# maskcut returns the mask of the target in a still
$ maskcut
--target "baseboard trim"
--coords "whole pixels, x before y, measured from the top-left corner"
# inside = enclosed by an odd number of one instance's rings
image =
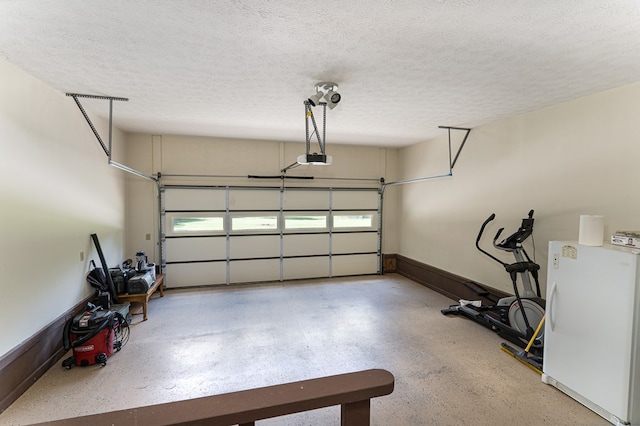
[[[67,320],[84,310],[87,304],[94,296],[90,296],[56,319],[40,331],[22,343],[0,358],[0,414],[15,401],[52,366],[60,360],[66,353],[63,346],[63,330]]]
[[[416,282],[432,289],[456,301],[461,299],[472,300],[480,300],[485,304],[492,304],[499,299],[503,297],[509,296],[509,294],[474,281],[424,263],[399,255],[395,255],[396,261],[396,272]]]

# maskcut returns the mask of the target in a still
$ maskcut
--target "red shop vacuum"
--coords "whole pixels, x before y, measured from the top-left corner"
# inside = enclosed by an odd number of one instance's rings
[[[129,324],[125,317],[117,311],[103,310],[101,306],[96,306],[89,304],[88,310],[67,321],[65,325],[63,338],[65,350],[73,349],[73,355],[63,361],[62,366],[70,370],[74,365],[81,366],[86,366],[97,364],[106,365],[107,359],[122,348],[128,340],[129,334]]]

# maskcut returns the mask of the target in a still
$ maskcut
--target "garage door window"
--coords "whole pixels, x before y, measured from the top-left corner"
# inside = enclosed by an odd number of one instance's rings
[[[293,214],[286,214],[285,217],[285,230],[327,230],[327,215],[315,215]]]
[[[192,215],[186,214],[170,214],[169,218],[170,227],[169,234],[203,234],[224,232],[224,216],[210,216],[199,214]]]
[[[375,217],[376,217],[374,213],[352,213],[348,214],[337,214],[333,216],[333,229],[371,229],[375,227]]]
[[[231,232],[264,231],[278,231],[278,215],[258,215],[254,216],[246,215],[241,216],[235,216],[231,218]]]

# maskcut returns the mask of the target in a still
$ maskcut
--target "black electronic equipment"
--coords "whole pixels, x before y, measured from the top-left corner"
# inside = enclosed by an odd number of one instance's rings
[[[109,271],[113,282],[118,294],[127,293],[128,289],[127,286],[129,279],[136,275],[136,271],[133,269],[125,269],[117,267],[115,268],[110,268]]]
[[[153,284],[154,280],[153,276],[151,272],[148,271],[144,273],[138,274],[128,280],[127,287],[127,292],[130,294],[141,294],[146,293]]]

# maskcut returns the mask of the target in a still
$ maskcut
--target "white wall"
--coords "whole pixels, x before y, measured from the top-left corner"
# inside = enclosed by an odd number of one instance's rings
[[[401,189],[401,217],[400,254],[493,287],[512,292],[509,277],[500,266],[475,250],[475,239],[481,223],[494,211],[497,219],[486,231],[485,247],[492,249],[491,241],[499,227],[505,227],[504,236],[516,230],[522,217],[531,209],[535,210],[534,234],[537,260],[542,266],[541,279],[545,282],[548,245],[549,240],[578,239],[579,219],[580,214],[600,214],[605,216],[605,239],[617,230],[640,230],[640,199],[638,195],[640,180],[637,175],[640,147],[638,123],[640,116],[640,83],[623,87],[511,118],[473,129],[456,165],[452,177],[405,185]],[[404,179],[448,172],[446,134],[443,130],[443,138],[402,149],[399,156]],[[461,135],[453,131],[452,137],[458,143]],[[507,261],[512,262],[514,257],[502,256]],[[526,251],[533,253],[530,242]]]
[[[281,169],[295,162],[297,156],[305,152],[305,144],[270,141],[178,136],[170,135],[154,136],[146,134],[130,134],[127,138],[125,163],[147,174],[163,173],[162,184],[206,184],[215,185],[280,186],[281,179],[248,179],[247,175],[279,176]],[[287,172],[287,176],[313,176],[315,180],[286,180],[286,186],[363,187],[379,186],[378,179],[382,177],[388,180],[398,179],[397,150],[373,147],[327,144],[326,152],[334,158],[331,166],[301,166]],[[131,176],[127,178],[127,211],[126,215],[127,231],[126,251],[129,258],[139,250],[144,250],[152,261],[160,263],[157,241],[158,204],[155,183]],[[392,227],[397,221],[397,195],[390,191],[388,195],[390,202],[385,203],[384,214],[384,226]],[[397,232],[384,236],[384,253],[395,253],[398,247]],[[210,178],[196,177],[170,177],[170,175],[216,175]],[[146,240],[147,234],[151,234],[151,240]],[[350,180],[352,179],[368,179],[369,181]],[[336,180],[332,178],[347,178],[347,180]]]
[[[0,290],[0,357],[39,331],[94,291],[85,280],[90,258],[100,263],[90,238],[90,233],[97,233],[107,260],[113,267],[121,261],[124,229],[124,180],[122,172],[108,165],[106,156],[72,99],[31,77],[6,61],[0,61]],[[102,135],[108,135],[106,122],[91,117]],[[122,142],[122,134],[116,131],[114,137],[115,147]],[[80,260],[81,251],[85,256],[85,261]]]

